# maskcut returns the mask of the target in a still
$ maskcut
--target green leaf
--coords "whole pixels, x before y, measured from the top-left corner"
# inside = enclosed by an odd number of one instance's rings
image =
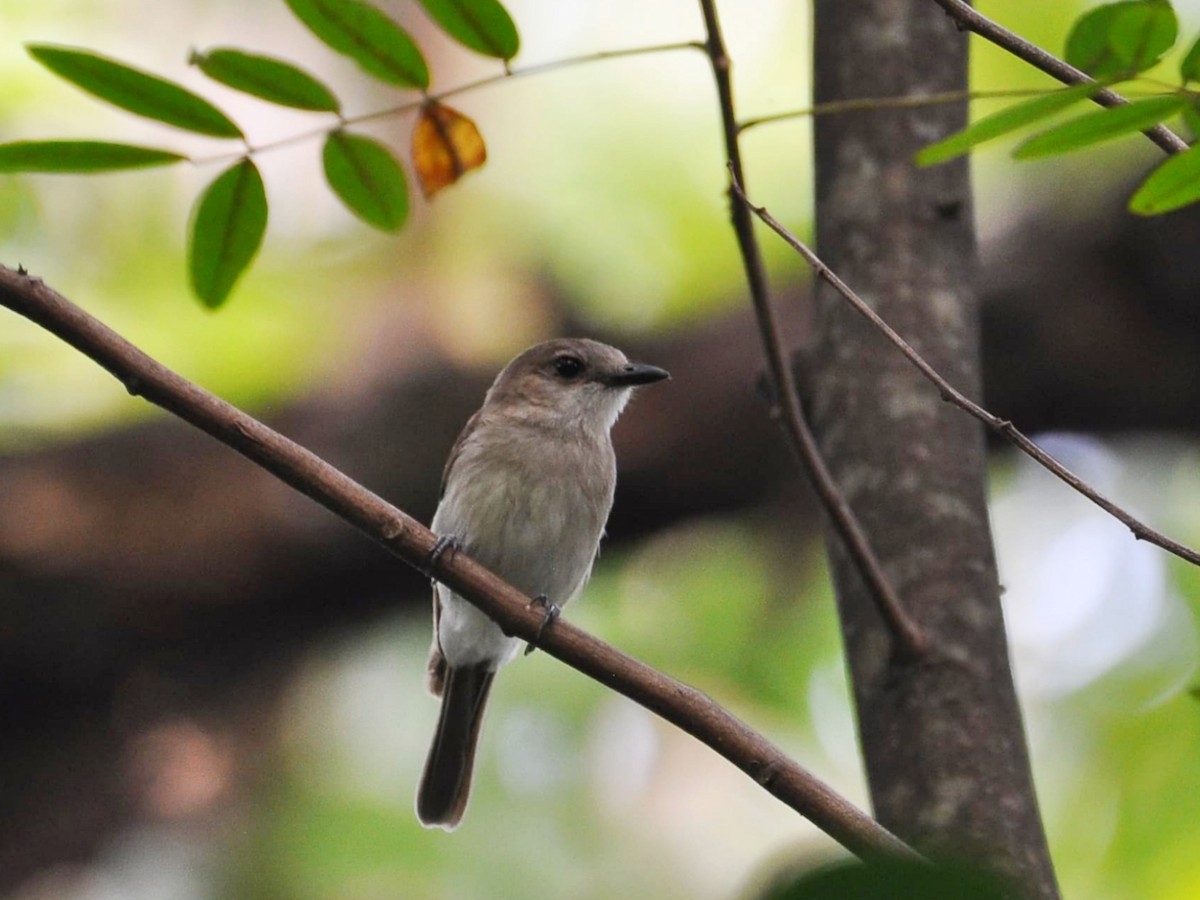
[[[132,145],[93,141],[52,140],[48,141],[26,141],[0,144],[0,172],[90,173],[168,165],[186,160],[185,156],[169,151]]]
[[[220,175],[201,195],[193,215],[189,247],[189,268],[194,292],[206,306],[216,309],[226,301],[234,285],[256,254],[261,244],[267,223],[268,209],[264,186],[259,171],[250,159],[244,158]]]
[[[323,165],[328,184],[351,212],[368,224],[386,232],[397,232],[403,225],[408,215],[408,191],[404,171],[387,148],[372,139],[338,130],[329,135],[323,149]]]
[[[308,73],[285,61],[232,49],[222,48],[203,53],[193,53],[189,61],[211,78],[227,86],[280,105],[311,111],[339,112],[340,108],[339,100],[326,86]]]
[[[1077,19],[1068,35],[1063,56],[1067,62],[1095,77],[1122,74],[1122,67],[1110,44],[1109,38],[1113,23],[1123,9],[1140,4],[1140,0],[1127,0],[1127,2],[1102,5],[1089,10]]]
[[[97,97],[136,114],[186,130],[215,137],[240,138],[243,132],[227,116],[206,100],[176,84],[90,52],[71,48],[47,45],[28,45],[27,49],[31,56],[56,74]]]
[[[1200,39],[1197,39],[1190,48],[1181,63],[1180,68],[1181,75],[1184,81],[1196,81],[1200,80]]]
[[[1112,23],[1109,36],[1109,42],[1117,59],[1132,73],[1142,72],[1154,66],[1174,44],[1178,34],[1178,20],[1170,3],[1163,0],[1144,0],[1144,2],[1119,11]]]
[[[1125,0],[1121,2],[1102,5],[1086,12],[1075,22],[1067,39],[1065,53],[1066,61],[1095,77],[1130,76],[1152,67],[1173,44],[1177,35],[1178,23],[1170,4],[1161,0]]]
[[[1183,120],[1190,132],[1191,136],[1191,143],[1195,143],[1200,137],[1200,111],[1193,103],[1183,109],[1182,115]]]
[[[1144,99],[1083,115],[1033,137],[1016,149],[1014,156],[1019,159],[1027,159],[1070,152],[1107,140],[1144,130],[1177,113],[1189,104],[1188,98],[1182,94]]]
[[[504,6],[496,0],[418,0],[421,4],[444,31],[465,46],[482,54],[506,60],[515,56],[519,48],[519,36],[514,23]]]
[[[923,166],[933,165],[962,155],[978,144],[1005,135],[1056,113],[1102,89],[1103,84],[1089,83],[1077,85],[1013,105],[977,121],[965,129],[922,149],[916,156],[917,164]]]
[[[1167,212],[1200,200],[1200,146],[1196,146],[1182,153],[1172,156],[1156,168],[1134,194],[1129,203],[1129,210],[1136,214],[1149,216]]]
[[[361,0],[285,0],[292,12],[321,40],[333,49],[352,58],[368,73],[391,84],[424,89],[428,87],[429,73],[421,53],[407,32],[376,8]]]

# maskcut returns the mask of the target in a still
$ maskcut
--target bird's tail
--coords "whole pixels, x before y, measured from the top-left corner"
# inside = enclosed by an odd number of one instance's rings
[[[495,673],[484,665],[446,667],[441,709],[436,731],[417,792],[416,811],[420,822],[427,827],[439,827],[451,832],[460,823],[466,807],[471,786],[474,757],[484,710]]]

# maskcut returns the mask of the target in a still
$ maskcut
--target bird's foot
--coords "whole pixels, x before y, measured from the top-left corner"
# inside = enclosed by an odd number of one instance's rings
[[[423,561],[422,570],[426,575],[432,578],[434,570],[442,556],[448,550],[455,554],[463,549],[462,541],[456,535],[444,535],[438,537],[435,543]]]
[[[539,594],[533,598],[533,604],[543,609],[545,613],[544,618],[535,635],[534,641],[527,644],[524,655],[529,656],[536,648],[536,643],[540,641],[547,627],[561,615],[561,609],[558,605],[551,603],[545,594]]]

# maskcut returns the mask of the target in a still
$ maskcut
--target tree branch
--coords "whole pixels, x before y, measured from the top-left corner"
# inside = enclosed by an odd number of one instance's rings
[[[1128,527],[1137,539],[1145,540],[1195,565],[1200,565],[1200,552],[1171,539],[1145,524],[1090,486],[1032,441],[1010,421],[997,417],[961,393],[935,370],[928,362],[820,259],[809,247],[774,218],[765,208],[753,205],[735,182],[734,191],[739,203],[757,216],[806,260],[818,276],[829,284],[861,314],[871,322],[939,391],[943,399],[960,408],[1009,441],[1061,480]]]
[[[537,639],[545,614],[527,597],[461,553],[446,553],[438,560],[435,576],[489,615],[508,633],[533,642],[561,661],[626,696],[700,740],[852,852],[866,859],[921,859],[917,853],[703,693],[656,671],[560,619]],[[56,335],[110,372],[131,394],[141,396],[211,435],[366,534],[409,565],[422,570],[436,537],[420,523],[363,487],[309,451],[163,366],[36,278],[0,265],[0,303]]]
[[[997,23],[980,13],[963,0],[934,0],[961,28],[971,31],[1065,84],[1069,85],[1095,81],[1090,76]],[[1142,132],[1168,154],[1180,153],[1189,148],[1185,142],[1164,125],[1158,124]],[[1106,88],[1090,95],[1090,99],[1100,105],[1109,108],[1126,104],[1127,100],[1115,91]]]
[[[730,61],[725,49],[714,0],[699,0],[708,36],[705,45],[718,92],[726,152],[732,181],[729,191],[731,214],[768,365],[767,369],[776,402],[792,447],[804,467],[817,494],[867,585],[900,650],[913,659],[925,653],[926,643],[921,630],[909,614],[882,569],[859,522],[825,465],[803,412],[793,373],[782,343],[749,210],[734,198],[732,183],[745,184],[738,137],[739,127],[734,110],[730,72]]]

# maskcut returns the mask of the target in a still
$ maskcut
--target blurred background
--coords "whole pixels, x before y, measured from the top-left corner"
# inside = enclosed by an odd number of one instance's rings
[[[0,329],[0,893],[21,899],[202,898],[748,897],[781,871],[839,858],[839,848],[700,745],[541,653],[510,666],[493,698],[468,818],[452,837],[417,826],[411,799],[438,709],[423,687],[430,624],[428,585],[365,539],[210,440],[133,399],[95,365],[22,319],[2,313]],[[23,265],[170,367],[266,420],[426,522],[447,450],[499,365],[528,344],[556,334],[592,334],[673,371],[672,382],[635,400],[616,433],[622,475],[607,546],[573,622],[714,696],[860,805],[865,795],[817,518],[754,388],[761,366],[726,210],[719,123],[706,59],[685,49],[561,69],[460,95],[450,102],[477,122],[489,146],[489,164],[414,213],[399,237],[380,236],[351,218],[323,186],[317,141],[260,156],[273,216],[263,251],[225,309],[211,314],[187,294],[184,239],[190,202],[218,170],[213,165],[96,177],[0,177],[0,262]],[[995,448],[992,495],[1010,638],[1052,850],[1068,898],[1186,898],[1200,892],[1200,753],[1196,623],[1200,574],[1132,536],[1027,461]],[[1064,160],[1017,164],[991,145],[974,159],[984,274],[987,401],[1116,501],[1179,540],[1200,545],[1200,213],[1135,222],[1121,210],[1132,180],[1159,159],[1149,142],[1129,140]],[[24,41],[81,45],[184,82],[220,104],[261,144],[324,124],[215,87],[185,65],[189,49],[231,45],[292,59],[334,85],[351,115],[398,102],[308,35],[281,2],[6,0],[0,10],[0,140],[83,137],[147,143],[214,158],[229,149],[113,111],[45,72],[23,52]],[[700,39],[704,30],[693,1],[510,0],[523,41],[516,68],[599,51]],[[809,98],[806,5],[765,0],[722,7],[743,118],[803,108]],[[801,235],[811,233],[810,121],[802,118],[745,132],[750,192]],[[412,3],[381,3],[414,34],[430,62],[436,92],[500,71],[443,38]],[[979,8],[1056,52],[1083,4],[1006,0]],[[803,344],[809,275],[785,246],[764,242],[791,344]],[[1046,79],[979,42],[973,61],[976,88],[1048,87]],[[368,132],[405,148],[411,117],[375,121]],[[1189,43],[1200,24],[1197,3],[1177,3]]]

